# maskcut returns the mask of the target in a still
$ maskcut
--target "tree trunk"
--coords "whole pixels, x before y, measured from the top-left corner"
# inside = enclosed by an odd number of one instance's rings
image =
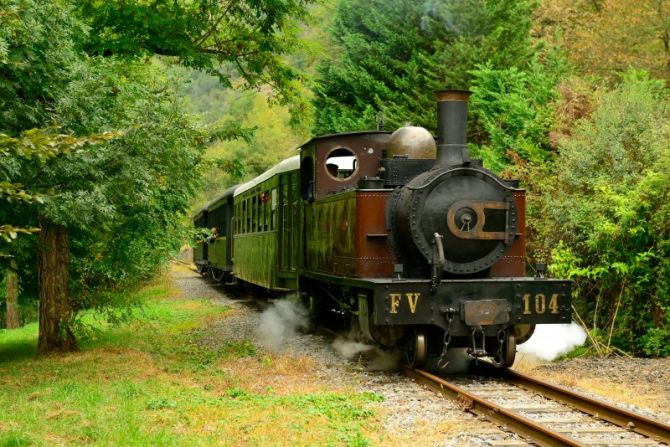
[[[56,351],[65,352],[77,350],[76,340],[71,329],[71,323],[74,315],[70,300],[68,287],[69,277],[69,256],[68,235],[66,227],[51,224],[42,220],[38,249],[39,322],[38,354],[42,355]]]
[[[10,266],[7,271],[6,288],[6,302],[7,306],[6,313],[6,329],[15,329],[20,327],[20,319],[18,301],[18,278],[16,261],[12,260]]]

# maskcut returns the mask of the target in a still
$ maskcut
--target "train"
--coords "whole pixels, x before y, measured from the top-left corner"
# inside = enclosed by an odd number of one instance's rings
[[[474,359],[484,359],[503,369],[514,363],[517,346],[530,338],[537,324],[563,324],[571,322],[571,281],[547,278],[540,267],[533,276],[526,275],[525,191],[516,180],[504,180],[484,167],[482,161],[470,157],[466,141],[468,91],[437,91],[437,135],[417,126],[402,127],[393,132],[374,130],[316,136],[299,147],[298,154],[285,160],[250,181],[228,189],[197,212],[193,219],[196,227],[216,229],[212,240],[201,241],[194,250],[194,262],[199,272],[225,284],[250,284],[274,293],[296,295],[315,319],[341,317],[354,335],[384,348],[402,352],[409,364],[418,367],[430,362],[444,368],[451,349],[463,349]]]

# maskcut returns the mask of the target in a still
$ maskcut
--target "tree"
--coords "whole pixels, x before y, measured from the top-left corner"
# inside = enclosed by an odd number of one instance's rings
[[[298,21],[306,16],[306,7],[314,0],[227,0],[223,1],[215,0],[176,1],[170,0],[136,0],[108,1],[86,0],[79,3],[79,12],[91,28],[90,33],[83,46],[89,54],[108,56],[112,55],[138,57],[157,55],[173,57],[181,64],[205,71],[218,77],[225,86],[231,87],[235,75],[241,76],[249,87],[258,87],[265,84],[271,84],[283,102],[298,101],[300,94],[298,86],[294,81],[298,74],[285,63],[284,55],[296,45],[295,35]],[[232,70],[222,69],[222,65],[232,67]]]
[[[68,294],[69,268],[67,246],[67,233],[61,228],[52,229],[46,222],[40,222],[40,228],[23,226],[19,228],[4,224],[0,230],[1,234],[7,243],[16,238],[18,233],[33,233],[41,230],[38,249],[38,274],[40,301],[40,333],[38,351],[44,352],[76,349],[74,337],[67,323],[71,322],[73,314]],[[31,192],[21,181],[31,180],[29,172],[36,176],[53,159],[82,151],[85,145],[98,143],[112,138],[114,134],[108,133],[88,137],[78,138],[68,135],[50,135],[38,130],[30,130],[17,139],[0,133],[0,153],[3,157],[0,161],[0,167],[5,165],[11,154],[18,156],[12,164],[12,183],[4,181],[2,191],[4,200],[10,203],[0,213],[0,217],[25,215],[25,208],[30,206],[39,208],[47,202],[47,187],[41,190],[33,185]],[[13,258],[7,270],[7,327],[18,327],[18,265]]]
[[[16,236],[16,228],[38,227],[41,231],[36,251],[39,262],[40,328],[39,350],[43,353],[77,348],[72,325],[79,309],[110,302],[100,300],[101,292],[145,278],[164,260],[168,250],[176,245],[181,230],[179,223],[197,183],[201,153],[210,136],[187,117],[175,93],[175,83],[161,74],[166,68],[157,66],[150,56],[160,54],[166,63],[175,62],[216,73],[220,81],[231,84],[229,73],[237,72],[250,87],[271,81],[283,101],[293,97],[295,73],[285,65],[281,58],[293,41],[290,33],[294,16],[301,16],[308,1],[294,0],[267,2],[254,0],[225,2],[211,1],[191,2],[143,1],[70,3],[65,0],[49,2],[3,0],[0,15],[0,105],[0,131],[10,139],[26,137],[26,131],[34,126],[46,129],[55,124],[66,137],[101,135],[117,129],[112,140],[95,146],[87,144],[67,153],[60,153],[44,162],[1,147],[0,172],[4,197],[21,198],[0,209],[3,233],[10,239]],[[47,143],[39,147],[50,147],[51,132],[44,131]],[[229,63],[232,69],[218,70],[221,62]]]
[[[20,317],[18,301],[18,296],[19,290],[18,283],[17,266],[15,261],[11,261],[9,267],[6,272],[6,316],[5,327],[8,329],[14,329],[20,327]]]
[[[670,0],[641,0],[633,2],[626,0],[579,0],[550,0],[543,2],[539,9],[536,32],[546,40],[554,41],[564,47],[571,61],[585,74],[594,74],[616,81],[616,77],[631,67],[647,70],[655,77],[670,79]]]
[[[469,107],[475,120],[470,127],[483,130],[478,137],[478,144],[470,144],[473,155],[482,158],[488,169],[519,178],[521,166],[514,165],[532,163],[542,165],[551,159],[554,154],[550,139],[550,135],[554,122],[554,112],[551,104],[558,98],[557,84],[567,71],[560,54],[547,53],[542,64],[537,56],[521,68],[514,66],[505,68],[495,69],[488,64],[477,65],[470,73],[473,77],[470,88],[472,92]]]
[[[82,64],[73,74],[73,82],[54,106],[54,115],[63,125],[63,130],[78,132],[100,130],[104,127],[128,129],[122,133],[102,133],[80,138],[64,135],[45,139],[50,145],[55,140],[67,143],[64,149],[54,149],[55,156],[46,162],[22,160],[13,180],[31,186],[30,193],[41,197],[41,201],[31,201],[30,206],[39,223],[38,266],[40,309],[40,334],[38,350],[43,353],[76,349],[76,342],[72,328],[77,311],[94,304],[90,299],[102,290],[146,278],[155,268],[178,238],[180,213],[186,212],[189,196],[193,193],[199,172],[198,163],[207,137],[183,115],[175,112],[179,102],[169,89],[171,82],[158,74],[158,67],[141,63],[132,64],[104,59],[95,64]],[[70,265],[70,253],[75,254],[74,269]]]
[[[316,132],[322,133],[381,127],[396,128],[409,122],[431,129],[435,128],[434,91],[446,88],[468,88],[476,65],[488,62],[493,69],[514,66],[520,66],[527,62],[533,52],[530,36],[532,5],[524,0],[411,1],[407,0],[380,1],[344,0],[338,6],[331,35],[340,49],[321,66],[315,88]]]
[[[13,138],[0,133],[0,167],[6,173],[12,173],[9,177],[15,179],[17,174],[21,170],[18,166],[21,162],[33,164],[33,166],[43,166],[50,160],[60,155],[66,154],[86,144],[90,144],[109,139],[113,135],[107,134],[84,138],[76,138],[70,135],[60,135],[50,136],[39,130],[33,130],[24,133],[21,138]],[[23,184],[4,181],[0,183],[0,199],[8,202],[10,206],[5,206],[0,213],[0,219],[4,220],[10,215],[15,218],[18,213],[11,213],[17,208],[23,208],[27,206],[44,203],[44,194],[39,192],[28,192]],[[20,326],[18,300],[18,265],[15,258],[11,257],[6,270],[6,299],[7,303],[6,328],[16,328]],[[0,235],[6,244],[10,242],[20,233],[33,233],[40,230],[35,227],[15,227],[8,224],[0,226]],[[39,270],[46,272],[44,276],[48,278],[50,270],[59,267],[51,264],[60,260],[49,256],[54,252],[43,250],[39,262]],[[50,315],[59,310],[63,309],[68,303],[62,304],[61,291],[56,294],[58,306],[51,305],[48,294],[42,302],[46,307],[44,315]],[[54,331],[58,330],[59,325],[52,325],[50,334],[51,338],[58,338]],[[46,331],[48,326],[45,322],[41,327]],[[40,291],[50,290],[41,286]],[[13,163],[7,163],[14,156]],[[49,242],[42,242],[41,247],[46,248],[43,244]],[[49,239],[40,238],[40,240],[48,241]]]
[[[40,244],[40,279],[53,293],[47,297],[40,293],[41,303],[51,303],[61,319],[59,337],[55,344],[45,344],[44,351],[73,348],[69,334],[62,328],[71,326],[78,310],[95,305],[101,307],[112,303],[100,300],[100,292],[132,284],[153,274],[168,252],[177,246],[181,235],[180,221],[198,181],[200,157],[209,137],[185,115],[176,111],[184,108],[176,96],[171,79],[160,74],[161,65],[138,62],[132,63],[107,58],[78,66],[73,74],[74,80],[54,109],[55,115],[67,130],[77,133],[101,131],[103,127],[126,129],[104,144],[84,146],[80,151],[59,157],[35,170],[25,169],[35,187],[54,190],[37,209],[41,229]],[[69,299],[60,300],[58,293],[62,289]],[[53,261],[62,265],[42,268]],[[54,261],[49,253],[62,253]],[[77,281],[67,281],[67,273]]]

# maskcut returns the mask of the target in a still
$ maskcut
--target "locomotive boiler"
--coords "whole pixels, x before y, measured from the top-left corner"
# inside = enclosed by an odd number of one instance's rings
[[[300,147],[300,155],[285,161],[250,182],[235,188],[231,209],[232,262],[229,273],[232,277],[279,292],[296,290],[315,318],[343,318],[354,334],[388,348],[403,350],[410,364],[419,366],[431,361],[443,368],[450,348],[465,348],[473,358],[489,357],[500,368],[513,364],[517,345],[529,339],[536,323],[570,323],[570,281],[525,276],[525,192],[516,181],[504,180],[482,166],[481,161],[470,158],[466,145],[467,92],[445,91],[437,93],[438,138],[421,127],[404,127],[392,133],[375,131],[327,135],[314,138]],[[199,265],[215,265],[211,260],[198,259]]]

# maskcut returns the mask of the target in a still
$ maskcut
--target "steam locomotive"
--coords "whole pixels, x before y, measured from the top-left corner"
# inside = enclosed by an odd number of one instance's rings
[[[430,361],[443,368],[451,348],[466,348],[469,355],[476,358],[488,357],[497,367],[505,368],[513,364],[517,345],[528,340],[537,324],[571,322],[571,285],[569,281],[525,276],[525,192],[516,181],[503,180],[469,156],[466,146],[467,91],[442,91],[437,94],[438,130],[436,139],[422,127],[403,127],[392,133],[381,131],[352,132],[315,137],[301,146],[298,155],[283,161],[251,181],[229,189],[200,210],[193,220],[196,227],[216,227],[219,231],[215,241],[201,243],[194,251],[194,261],[199,271],[218,281],[250,283],[275,292],[296,292],[315,318],[336,314],[344,317],[351,329],[362,338],[388,348],[403,350],[410,365],[421,366]]]

